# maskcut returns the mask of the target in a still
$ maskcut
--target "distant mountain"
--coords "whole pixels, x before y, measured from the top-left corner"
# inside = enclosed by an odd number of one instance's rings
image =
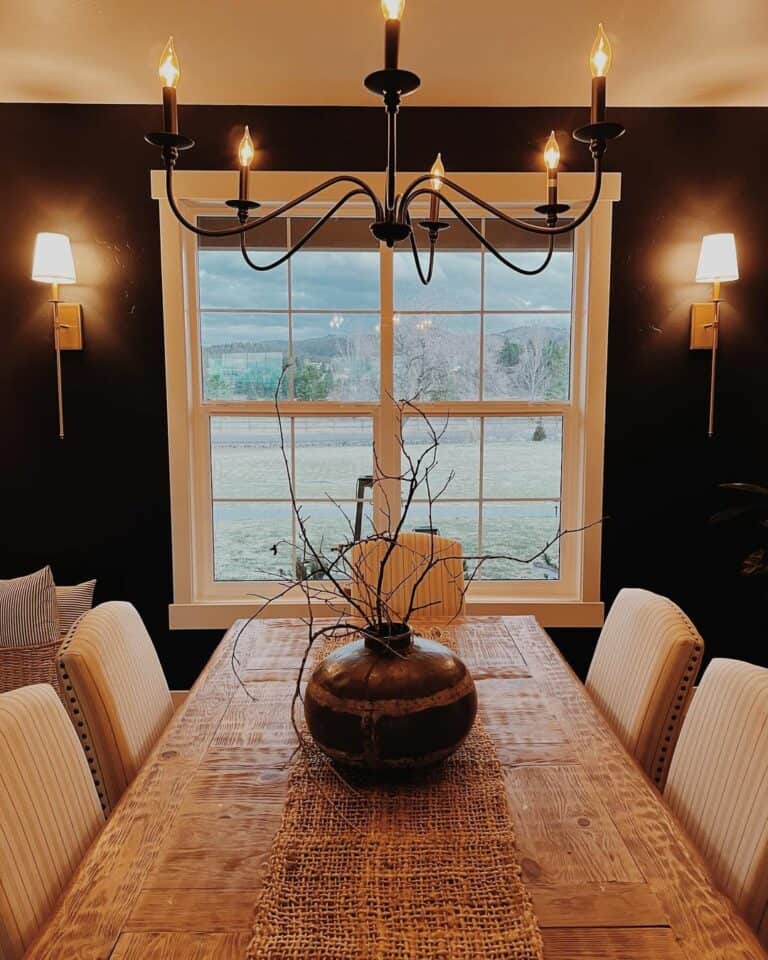
[[[486,339],[495,338],[502,339],[506,337],[515,342],[524,343],[531,338],[541,336],[556,342],[568,342],[570,335],[570,325],[563,324],[558,326],[538,324],[534,326],[530,325],[512,327],[502,331],[487,331],[485,335]]]
[[[370,341],[372,348],[378,338],[375,334],[357,334],[352,337],[341,334],[327,334],[322,336],[294,342],[294,352],[296,356],[320,360],[331,359],[346,351],[352,338],[359,344],[361,339]],[[571,326],[564,324],[514,325],[502,331],[486,331],[486,340],[502,340],[508,337],[512,342],[524,343],[530,338],[543,335],[547,339],[560,343],[568,342]],[[237,341],[225,344],[215,344],[204,347],[203,351],[206,356],[217,357],[229,354],[254,353],[277,353],[283,355],[287,354],[289,348],[287,339],[270,339],[261,341]],[[453,338],[464,344],[467,338],[459,332],[442,330],[438,328],[432,328],[442,338]]]

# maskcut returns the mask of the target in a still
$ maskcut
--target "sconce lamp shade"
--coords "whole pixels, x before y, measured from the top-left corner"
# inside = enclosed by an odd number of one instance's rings
[[[76,282],[76,275],[69,237],[65,234],[42,232],[37,234],[36,238],[33,258],[32,279],[39,282],[59,284],[72,284]]]
[[[710,283],[734,281],[739,279],[739,275],[734,233],[721,233],[703,236],[696,275],[696,282],[706,282]]]

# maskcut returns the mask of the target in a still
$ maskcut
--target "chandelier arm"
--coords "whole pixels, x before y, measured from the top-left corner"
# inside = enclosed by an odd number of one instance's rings
[[[441,201],[473,235],[485,249],[507,267],[520,274],[528,276],[533,276],[543,272],[549,264],[553,256],[555,239],[554,235],[549,236],[547,252],[542,263],[535,268],[529,269],[518,266],[501,254],[449,199],[441,196]],[[415,199],[420,196],[434,193],[430,188],[413,192],[411,199]]]
[[[513,226],[528,232],[544,235],[561,235],[572,231],[590,216],[599,198],[602,185],[602,165],[600,156],[594,159],[594,185],[591,199],[580,215],[564,224],[553,227],[544,227],[511,217],[450,179],[441,177],[442,185],[449,187],[469,201],[490,213],[495,217]],[[437,196],[448,205],[446,198],[436,190],[423,188],[415,194],[416,188],[432,178],[431,175],[422,175],[414,180],[405,191],[401,199],[399,215],[404,216],[414,196],[427,194]]]
[[[353,176],[343,175],[331,178],[312,188],[293,200],[289,201],[272,211],[246,224],[236,227],[213,230],[201,228],[187,220],[179,208],[173,191],[172,180],[173,165],[169,163],[166,167],[166,194],[171,209],[179,222],[196,235],[210,238],[242,235],[280,216],[326,189],[338,183],[352,183],[358,188],[357,193],[365,194],[372,202],[376,218],[380,220],[383,215],[381,204],[369,185],[362,180]]]
[[[420,281],[425,287],[429,284],[432,278],[435,259],[435,250],[437,237],[430,237],[429,261],[426,276],[423,271],[420,259],[420,254],[416,242],[413,229],[411,229],[409,236],[414,261]],[[409,227],[411,226],[411,220],[407,209],[405,212],[406,222]]]
[[[543,263],[535,268],[529,269],[518,266],[508,259],[496,249],[458,208],[448,199],[441,195],[441,201],[473,235],[485,249],[506,266],[519,274],[531,276],[541,273],[550,263],[554,250],[554,236],[550,235],[547,252]],[[431,195],[436,192],[429,189],[425,189],[414,192],[411,196],[411,201],[423,195]],[[406,210],[406,215],[410,218]]]
[[[358,188],[349,192],[342,198],[317,221],[297,243],[272,263],[264,265],[257,264],[250,257],[246,245],[246,238],[244,233],[240,233],[240,246],[242,255],[246,263],[253,269],[261,272],[265,272],[280,266],[301,249],[328,221],[341,207],[353,197],[359,195],[366,195],[364,190]]]

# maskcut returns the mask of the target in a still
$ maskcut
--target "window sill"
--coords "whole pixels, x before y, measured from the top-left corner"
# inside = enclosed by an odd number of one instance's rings
[[[542,627],[559,627],[586,628],[602,626],[604,618],[604,606],[602,602],[592,602],[558,599],[548,600],[540,598],[530,599],[487,595],[467,600],[466,611],[468,615],[483,616],[509,616],[522,615],[535,616]],[[171,604],[169,608],[169,624],[171,629],[228,629],[237,619],[251,617],[258,609],[261,603],[238,600],[214,600]],[[265,618],[297,617],[306,615],[306,604],[292,599],[282,599],[271,602]],[[323,616],[322,610],[316,610],[316,616]]]

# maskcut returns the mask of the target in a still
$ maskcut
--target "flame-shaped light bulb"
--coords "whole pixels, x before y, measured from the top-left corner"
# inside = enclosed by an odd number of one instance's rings
[[[175,50],[172,35],[168,40],[161,57],[158,71],[164,87],[176,88],[180,77],[180,67],[178,58]]]
[[[442,187],[445,174],[445,168],[441,158],[441,154],[439,152],[430,170],[430,174],[432,178],[430,182],[431,188],[439,192]]]
[[[255,149],[253,141],[250,134],[248,125],[245,125],[243,135],[238,148],[238,155],[240,166],[248,168],[252,162],[255,155]]]
[[[392,20],[400,20],[403,15],[406,0],[381,0],[381,8],[385,19]]]
[[[610,69],[612,61],[612,51],[611,44],[601,22],[598,27],[598,31],[590,53],[590,65],[593,77],[605,77]]]
[[[549,171],[557,171],[560,160],[560,151],[555,134],[553,129],[545,146],[544,153],[544,161],[546,166]]]

